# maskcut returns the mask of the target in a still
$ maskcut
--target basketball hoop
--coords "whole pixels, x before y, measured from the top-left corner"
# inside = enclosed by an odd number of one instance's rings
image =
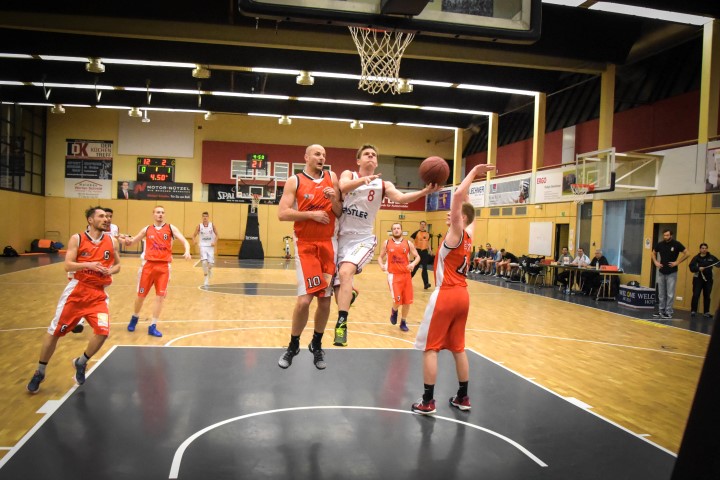
[[[361,77],[357,87],[371,94],[386,93],[398,94],[407,92],[408,88],[399,78],[400,65],[403,53],[414,37],[415,33],[394,32],[361,27],[350,26],[349,28],[361,59]]]
[[[571,184],[571,188],[574,196],[573,200],[575,204],[580,205],[584,204],[585,195],[594,190],[594,184]]]
[[[251,200],[251,213],[253,213],[253,214],[257,212],[257,207],[259,206],[260,202],[260,195],[258,194],[253,194]]]

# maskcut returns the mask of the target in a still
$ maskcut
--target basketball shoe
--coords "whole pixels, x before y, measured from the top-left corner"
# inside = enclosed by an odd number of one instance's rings
[[[148,327],[148,335],[158,337],[162,337],[162,333],[158,330],[157,329],[155,324],[153,324]]]
[[[338,321],[335,328],[335,332],[334,345],[337,346],[347,346],[347,319],[342,321]]]
[[[299,347],[293,350],[291,346],[288,346],[288,348],[283,354],[279,360],[278,365],[280,368],[287,369],[292,363],[294,356],[298,355],[300,351]]]
[[[432,399],[427,402],[425,402],[421,397],[417,403],[413,403],[411,408],[412,412],[424,415],[429,415],[436,413],[435,399]]]
[[[73,367],[74,367],[76,372],[73,376],[74,381],[79,385],[83,385],[86,379],[85,375],[87,364],[81,364],[83,365],[78,364],[79,358],[74,358],[72,362]]]
[[[350,304],[352,306],[356,299],[359,295],[359,290],[354,287],[352,289],[352,296]]]
[[[130,321],[128,325],[127,330],[131,332],[135,332],[136,326],[139,320],[139,316],[132,315]]]
[[[34,394],[38,393],[40,385],[44,380],[45,375],[38,370],[34,374],[27,386],[27,390],[31,393]]]
[[[398,310],[395,310],[391,309],[390,322],[392,325],[396,325],[397,323]]]
[[[400,327],[399,327],[401,331],[405,332],[409,331],[409,329],[407,325],[405,320],[401,320]]]
[[[449,401],[451,406],[463,411],[467,411],[471,409],[471,406],[469,398],[467,395],[459,399],[456,394],[456,396],[451,397]]]
[[[324,357],[324,351],[322,348],[314,349],[312,342],[308,345],[309,351],[314,355],[313,362],[317,369],[322,370],[326,368],[326,363]]]

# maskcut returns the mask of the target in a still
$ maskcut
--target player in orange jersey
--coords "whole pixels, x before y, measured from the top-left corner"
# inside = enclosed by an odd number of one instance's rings
[[[69,240],[64,264],[66,272],[74,272],[59,300],[55,316],[51,322],[42,344],[38,368],[28,385],[27,390],[34,394],[39,391],[40,383],[44,380],[46,367],[55,350],[59,338],[71,331],[84,316],[93,329],[94,334],[90,339],[83,355],[73,360],[75,371],[74,379],[79,386],[85,382],[85,372],[88,360],[101,348],[109,333],[109,313],[108,309],[109,297],[104,289],[112,283],[112,275],[120,271],[119,250],[117,240],[105,232],[109,223],[104,210],[100,207],[90,207],[85,213],[89,227],[85,232],[74,235]]]
[[[190,244],[177,227],[165,222],[165,209],[161,206],[156,206],[153,210],[154,223],[143,228],[135,237],[126,239],[124,244],[128,247],[144,239],[145,247],[141,257],[143,261],[138,286],[138,295],[135,302],[133,314],[127,328],[131,333],[135,330],[144,301],[152,286],[155,285],[155,301],[153,307],[151,324],[148,328],[148,334],[157,337],[162,337],[162,333],[157,328],[157,322],[161,313],[166,296],[170,275],[170,264],[172,260],[172,246],[174,239],[180,240],[184,245],[185,250],[183,257],[187,260],[191,259]]]
[[[450,399],[451,406],[468,411],[471,407],[467,393],[469,377],[469,367],[465,347],[465,327],[469,310],[469,296],[467,289],[466,277],[470,264],[475,211],[473,205],[465,201],[472,181],[480,174],[496,170],[493,165],[479,164],[472,169],[460,184],[452,196],[451,205],[447,218],[448,231],[437,251],[434,270],[436,288],[432,293],[416,338],[415,348],[423,351],[424,392],[422,398],[411,406],[413,412],[426,415],[435,413],[434,387],[436,382],[438,352],[443,349],[451,350],[454,358],[459,385],[459,389],[456,395]]]
[[[412,272],[419,262],[421,258],[413,243],[403,238],[402,227],[401,223],[393,223],[392,228],[392,237],[382,244],[379,257],[379,263],[381,270],[388,273],[388,282],[393,302],[390,318],[391,324],[397,325],[398,307],[402,306],[400,329],[405,332],[409,330],[406,322],[410,307],[413,302]],[[411,263],[409,260],[409,254],[413,259]]]
[[[314,318],[314,334],[308,349],[313,353],[315,367],[321,370],[327,368],[321,343],[323,334],[329,317],[332,289],[332,278],[336,270],[335,263],[337,248],[336,233],[336,219],[342,212],[337,176],[331,171],[322,169],[327,159],[325,149],[320,145],[309,145],[305,153],[305,166],[303,171],[289,178],[286,183],[279,204],[278,215],[279,221],[293,221],[296,258],[296,271],[298,286],[298,295],[293,313],[290,343],[278,362],[279,367],[285,369],[292,365],[293,357],[300,353],[299,339],[307,323],[309,315],[309,308],[313,298],[317,298],[317,307]]]

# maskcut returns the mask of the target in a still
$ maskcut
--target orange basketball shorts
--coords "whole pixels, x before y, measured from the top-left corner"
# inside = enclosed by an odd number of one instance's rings
[[[445,349],[457,353],[464,351],[465,347],[465,330],[469,308],[469,295],[466,287],[462,286],[438,288],[432,293],[426,308],[425,313],[416,337],[415,348],[424,351],[437,351]]]
[[[154,284],[156,296],[166,296],[170,278],[170,263],[162,261],[146,261],[139,271],[139,275],[137,292],[139,297],[146,297]]]
[[[330,281],[336,271],[335,263],[337,248],[336,239],[306,240],[295,239],[295,245],[296,273],[298,285],[298,296],[310,294],[320,297],[329,297],[332,293],[332,285]]]
[[[47,331],[52,335],[62,337],[74,328],[82,318],[85,318],[95,334],[108,336],[109,332],[109,298],[104,288],[89,286],[72,278],[69,282],[59,300],[54,317]]]
[[[412,278],[411,273],[406,273],[397,274],[389,273],[388,276],[388,283],[394,304],[403,305],[408,305],[412,304],[414,299],[413,295]]]

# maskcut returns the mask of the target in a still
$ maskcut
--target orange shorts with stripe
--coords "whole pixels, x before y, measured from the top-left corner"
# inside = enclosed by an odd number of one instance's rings
[[[390,291],[394,304],[403,305],[408,305],[412,304],[414,299],[411,274],[409,273],[397,274],[389,273],[387,278]]]
[[[332,285],[330,280],[336,271],[336,261],[337,244],[335,239],[319,240],[305,240],[295,239],[296,274],[298,285],[298,296],[310,294],[320,297],[330,297],[332,292]]]
[[[95,334],[108,336],[109,332],[109,311],[108,306],[109,298],[104,288],[89,286],[73,278],[68,284],[62,294],[57,306],[55,315],[48,329],[48,333],[54,336],[62,337],[72,330],[82,318],[85,318]]]
[[[166,296],[170,278],[170,263],[162,261],[146,261],[139,272],[139,276],[137,292],[139,297],[146,297],[151,288],[154,284],[156,296]]]
[[[425,351],[433,351],[448,350],[454,353],[459,353],[465,350],[465,330],[469,309],[469,294],[466,286],[458,286],[454,287],[439,287],[432,293],[416,338],[415,348]]]

